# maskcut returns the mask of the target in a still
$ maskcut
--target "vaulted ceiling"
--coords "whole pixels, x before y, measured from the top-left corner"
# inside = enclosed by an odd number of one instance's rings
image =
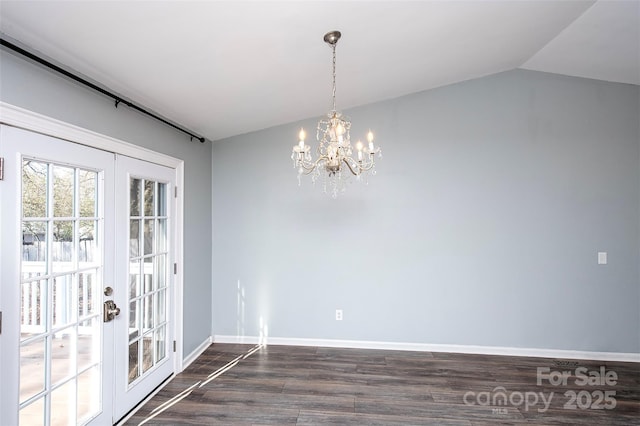
[[[517,68],[522,68],[640,85],[640,0],[612,1],[551,0],[545,1],[262,1],[0,1],[0,30],[4,36],[15,41],[212,140],[324,114],[330,107],[331,51],[321,38],[328,31],[338,29],[343,35],[337,47],[337,101],[339,110]]]

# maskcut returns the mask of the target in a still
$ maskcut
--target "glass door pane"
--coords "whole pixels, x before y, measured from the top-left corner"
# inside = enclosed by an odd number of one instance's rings
[[[167,299],[166,295],[168,270],[167,215],[166,183],[138,177],[129,177],[129,214],[127,222],[129,226],[129,255],[128,259],[129,271],[128,313],[129,321],[128,344],[128,381],[129,385],[144,377],[146,372],[165,359],[167,355]]]
[[[20,358],[19,419],[21,424],[67,425],[72,424],[83,424],[101,411],[102,326],[100,289],[102,285],[103,269],[102,259],[99,253],[102,241],[102,218],[98,216],[101,197],[98,182],[101,172],[25,157],[22,162],[22,219],[22,246],[20,290]]]

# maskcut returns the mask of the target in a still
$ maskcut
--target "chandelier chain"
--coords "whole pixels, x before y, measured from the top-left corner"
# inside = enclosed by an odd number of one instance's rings
[[[336,43],[332,44],[333,57],[332,66],[332,91],[333,111],[335,114],[336,110]]]

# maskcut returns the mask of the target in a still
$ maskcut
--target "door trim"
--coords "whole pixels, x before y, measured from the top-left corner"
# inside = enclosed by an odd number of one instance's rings
[[[176,198],[175,237],[175,261],[178,265],[174,280],[174,298],[175,302],[174,319],[174,337],[176,344],[173,369],[176,374],[181,372],[184,368],[183,355],[183,277],[184,193],[184,161],[180,159],[163,154],[108,136],[0,101],[0,123],[65,140],[105,151],[123,155],[176,169],[176,185],[178,189]]]

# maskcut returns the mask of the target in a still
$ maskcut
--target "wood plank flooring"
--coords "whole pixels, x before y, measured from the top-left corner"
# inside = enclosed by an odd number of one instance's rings
[[[188,424],[199,425],[305,425],[324,424],[347,425],[624,425],[640,425],[640,364],[632,363],[440,353],[310,347],[276,346],[255,347],[250,345],[213,344],[181,374],[177,376],[130,419],[126,425]],[[579,367],[586,376],[599,374],[602,367],[617,374],[616,383],[587,385],[575,373]],[[537,384],[538,367],[547,369],[551,376]],[[556,379],[564,371],[568,371],[567,384],[555,384],[549,379]],[[605,400],[604,391],[613,392]]]

